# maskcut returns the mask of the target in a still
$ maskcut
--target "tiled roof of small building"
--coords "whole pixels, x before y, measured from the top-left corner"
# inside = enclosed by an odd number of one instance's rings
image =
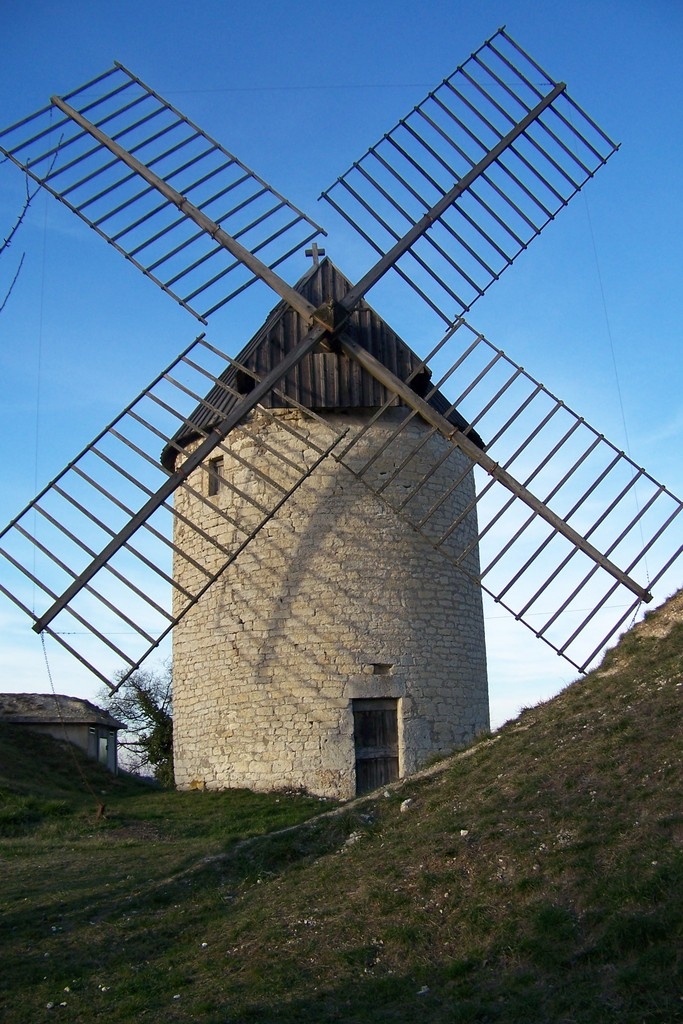
[[[21,693],[0,693],[0,722],[18,724],[44,724],[55,723],[100,725],[114,729],[126,728],[125,724],[112,716],[105,710],[84,699],[64,695]]]
[[[271,391],[260,403],[267,407],[283,407],[290,399],[306,408],[318,411],[346,409],[379,408],[392,399],[403,404],[378,381],[353,360],[340,352],[316,352],[306,356],[281,379],[276,391]],[[418,370],[412,386],[418,394],[425,394],[429,386],[430,370],[420,369],[420,359],[412,350],[365,301],[361,300],[343,329],[403,381]],[[302,316],[282,300],[271,312],[263,325],[236,358],[236,362],[263,379],[308,333],[309,328]],[[230,365],[218,379],[231,390],[218,383],[206,396],[206,403],[198,407],[187,421],[197,427],[183,426],[162,454],[162,463],[171,470],[179,448],[189,443],[228,413],[238,400],[234,390],[250,389],[253,379]],[[320,264],[309,269],[295,287],[317,308],[330,301],[340,301],[351,288],[351,284],[329,259],[325,257]],[[481,439],[441,392],[437,391],[428,398],[429,404],[483,448]]]

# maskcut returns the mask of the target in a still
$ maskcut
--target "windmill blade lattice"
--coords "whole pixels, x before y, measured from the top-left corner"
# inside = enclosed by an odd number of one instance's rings
[[[343,435],[330,436],[329,445],[323,450],[302,427],[282,423],[268,452],[268,467],[263,465],[264,439],[249,424],[236,427],[232,436],[242,437],[241,454],[212,437],[203,423],[217,419],[216,396],[238,405],[242,396],[225,381],[225,364],[234,365],[230,357],[200,336],[107,427],[0,535],[1,590],[34,620],[36,632],[45,630],[109,686],[118,685],[162,642],[169,632],[336,446]],[[212,498],[213,487],[231,491],[228,510]],[[174,439],[180,428],[194,440],[180,449]],[[195,462],[201,468],[199,487],[187,482]],[[166,468],[158,456],[162,450],[172,453],[173,469]],[[202,443],[211,453],[210,459],[192,461]],[[217,521],[227,521],[230,530],[222,529],[220,543],[215,537]],[[188,517],[183,510],[200,502],[200,513]],[[173,501],[158,498],[164,487]],[[91,570],[87,583],[80,582],[86,568]],[[273,416],[264,409],[259,416],[266,421]],[[102,556],[107,544],[114,546],[110,555]],[[313,421],[314,413],[304,410],[305,419]],[[152,498],[153,511],[142,511]],[[180,568],[184,583],[177,582]]]
[[[306,484],[326,457],[339,460],[441,553],[581,671],[634,611],[681,551],[672,549],[671,532],[683,504],[461,319],[429,355],[439,378],[423,398],[448,392],[452,403],[433,419],[445,418],[446,430],[429,429],[414,408],[397,409],[393,395],[362,430],[350,430],[346,440],[322,419],[278,389],[275,405],[298,410],[329,442],[322,446],[305,427],[277,416],[274,443],[265,452],[263,429],[248,421],[232,429],[229,445],[211,438],[212,427],[245,400],[233,382],[258,376],[200,337],[0,534],[0,556],[4,563],[2,591],[107,684],[119,683],[147,657],[301,486]],[[461,445],[480,431],[492,440],[480,458],[513,472],[540,493],[557,516],[605,553],[601,565],[493,478],[483,479],[455,521],[444,517],[449,495],[481,467],[464,453]],[[131,523],[135,528],[81,585],[77,581],[103,544]],[[212,478],[232,490],[230,503],[217,504],[212,498]],[[231,542],[215,540],[217,518],[229,521]],[[372,427],[386,418],[392,424],[379,448]],[[469,425],[461,434],[447,417],[466,410]],[[235,432],[248,439],[247,456],[235,454]],[[424,360],[404,380],[409,384],[428,368]],[[175,501],[156,501],[162,482]],[[414,459],[423,467],[419,482],[411,471]],[[258,416],[276,420],[262,401]],[[75,592],[67,601],[58,597],[71,584]],[[202,443],[210,455],[193,461]],[[447,361],[449,348],[459,352],[454,364]],[[627,582],[612,573],[615,560]],[[152,498],[154,512],[139,511]],[[235,484],[235,459],[239,459],[239,483]]]
[[[323,194],[382,258],[348,294],[348,309],[392,268],[448,323],[469,307],[618,148],[542,69],[502,29]],[[203,321],[260,276],[283,295],[276,277],[266,274],[322,231],[313,222],[119,63],[111,70],[0,134],[0,150],[74,211],[144,273]],[[241,255],[228,255],[223,249],[234,240],[242,247]],[[242,262],[256,253],[263,266],[247,269]],[[193,219],[191,206],[204,216]],[[227,237],[216,241],[219,228]]]
[[[323,195],[381,257],[356,284],[317,308],[272,271],[322,230],[121,65],[0,134],[0,149],[192,313],[203,320],[259,277],[288,302],[301,323],[295,347],[246,397],[222,375],[229,356],[199,338],[0,535],[0,551],[13,577],[4,592],[107,682],[112,656],[132,672],[327,456],[338,457],[448,558],[580,668],[591,659],[583,639],[618,587],[627,587],[631,604],[650,597],[641,566],[680,511],[680,502],[640,471],[635,475],[644,504],[626,523],[620,513],[635,487],[632,464],[490,344],[472,333],[456,361],[440,372],[437,388],[448,387],[453,403],[490,445],[488,452],[363,349],[347,330],[363,296],[392,268],[453,328],[428,360],[441,366],[447,348],[472,332],[460,317],[617,148],[502,29]],[[250,431],[244,417],[319,343],[327,341],[354,360],[414,411],[396,425],[400,459],[388,441],[379,452],[366,449],[362,432],[339,454],[340,435],[332,433],[329,446],[313,443],[306,431],[293,431],[297,444],[269,452],[268,473],[260,466],[256,441],[233,495],[236,513],[230,544],[213,540],[203,512],[196,520],[184,515],[184,493],[199,494],[188,480],[195,468],[218,480],[218,459],[236,458],[224,440],[232,430]],[[469,524],[439,522],[439,489],[457,487],[476,464],[494,479],[465,512]],[[421,449],[436,440],[434,464],[418,487],[405,483],[406,437],[416,414],[432,426],[416,442]],[[196,436],[172,469],[162,467],[155,452],[172,449],[179,426]],[[591,600],[591,614],[566,627],[575,601]],[[173,567],[191,565],[194,584],[180,588]],[[674,558],[663,554],[654,573],[658,579]],[[649,538],[638,546],[632,538],[645,522]],[[477,512],[481,523],[474,540],[470,527]],[[217,396],[228,387],[230,412]],[[48,607],[33,611],[34,592]],[[202,497],[201,507],[214,516],[213,504]],[[476,539],[486,551],[480,566]],[[542,586],[528,582],[545,571]],[[547,618],[537,625],[539,602]]]
[[[437,217],[430,213],[426,231],[421,232],[410,249],[392,261],[392,267],[447,324],[473,304],[618,148],[569,97],[563,84],[557,83],[501,29],[321,195],[367,240],[375,253],[384,254],[443,199],[451,197]]]
[[[476,431],[487,439],[486,454],[493,466],[464,457],[457,433],[449,443],[436,427],[415,431],[416,411],[400,419],[380,449],[368,445],[372,424],[396,413],[388,402],[362,432],[353,437],[334,454],[449,560],[478,582],[486,592],[582,672],[633,613],[683,550],[675,539],[683,503],[460,318],[430,355],[439,377],[425,397],[446,391],[453,402],[445,417],[456,410],[469,422],[465,437]],[[556,526],[495,478],[498,466],[528,487],[557,518]],[[463,486],[473,467],[479,482],[469,504],[453,521],[447,517],[449,495]],[[565,524],[577,532],[577,544],[559,528]],[[415,484],[414,465],[428,463]],[[413,378],[426,369],[426,360],[413,370]],[[454,363],[449,363],[448,351],[458,353]],[[471,530],[475,509],[478,527]]]
[[[162,195],[121,158],[123,154],[143,164],[173,189],[270,267],[276,267],[324,231],[241,162],[119,63],[99,77],[0,133],[0,150],[82,219],[160,287],[202,321],[257,279],[203,229],[196,226],[169,197]],[[58,106],[66,103],[111,139],[117,151],[112,153]]]

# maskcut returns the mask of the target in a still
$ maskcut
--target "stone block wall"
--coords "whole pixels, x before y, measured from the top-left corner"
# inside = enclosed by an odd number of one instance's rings
[[[173,631],[175,779],[179,788],[301,788],[326,797],[347,798],[356,794],[352,699],[389,697],[398,699],[400,775],[410,774],[432,756],[464,745],[489,724],[481,589],[451,564],[353,473],[388,438],[406,410],[397,409],[367,431],[342,464],[330,455],[317,467]],[[227,442],[222,475],[249,498],[225,487],[208,499],[208,474],[200,467],[188,481],[204,502],[187,490],[176,493],[177,510],[230,547],[241,535],[237,526],[258,522],[263,515],[249,503],[256,497],[265,502],[272,487],[248,469],[255,465],[288,487],[297,473],[272,454],[275,449],[311,466],[318,453],[306,440],[327,447],[330,431],[357,433],[369,422],[369,414],[326,414],[324,425],[294,410],[270,415],[255,410],[248,422],[249,434],[234,431]],[[367,471],[374,486],[404,460],[409,447],[422,443],[420,454],[405,466],[391,487],[405,490],[425,473],[425,464],[442,454],[446,443],[415,418]],[[417,500],[426,507],[457,470],[465,477],[429,522],[435,534],[448,527],[473,498],[473,478],[465,458],[456,452],[435,476]],[[222,556],[178,521],[175,540],[198,562],[215,570]],[[179,556],[174,571],[181,584],[195,584],[198,569]],[[477,535],[473,511],[458,526],[458,544]],[[477,548],[468,557],[468,570],[477,575]]]

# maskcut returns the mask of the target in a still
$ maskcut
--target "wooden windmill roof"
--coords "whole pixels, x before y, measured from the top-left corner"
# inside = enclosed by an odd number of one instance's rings
[[[315,351],[302,359],[278,384],[279,394],[272,390],[260,403],[268,408],[286,407],[289,398],[310,410],[324,411],[379,408],[392,399],[397,404],[403,404],[378,381],[342,352]],[[346,322],[344,330],[403,381],[418,370],[411,384],[418,395],[428,391],[430,371],[420,367],[421,360],[411,349],[363,299]],[[272,311],[263,325],[236,358],[236,362],[261,378],[277,365],[306,335],[310,329],[302,317],[283,300]],[[226,415],[239,399],[218,383],[206,396],[206,405],[199,406],[189,418],[196,430],[188,426],[181,428],[162,454],[162,463],[172,470],[178,445],[182,447],[215,425],[220,415]],[[340,301],[352,285],[327,257],[318,264],[311,267],[295,286],[316,308],[330,301]],[[469,427],[466,421],[457,411],[450,411],[450,402],[440,391],[429,397],[429,404],[463,431]],[[245,393],[251,389],[253,377],[230,365],[218,379],[230,388]],[[483,448],[484,444],[476,432],[470,428],[467,435]]]

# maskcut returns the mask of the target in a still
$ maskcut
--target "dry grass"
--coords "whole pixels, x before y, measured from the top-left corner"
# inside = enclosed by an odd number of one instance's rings
[[[666,1024],[683,1019],[681,963],[683,868],[680,699],[683,680],[683,597],[678,596],[626,636],[600,669],[503,729],[495,743],[484,743],[396,790],[320,816],[326,805],[300,797],[151,792],[122,782],[106,796],[111,818],[95,824],[90,795],[66,790],[37,793],[27,768],[22,793],[5,777],[4,838],[0,842],[4,878],[0,1002],[7,1022],[89,1021],[316,1022],[564,1022],[568,1024]],[[20,812],[20,802],[48,802]]]

